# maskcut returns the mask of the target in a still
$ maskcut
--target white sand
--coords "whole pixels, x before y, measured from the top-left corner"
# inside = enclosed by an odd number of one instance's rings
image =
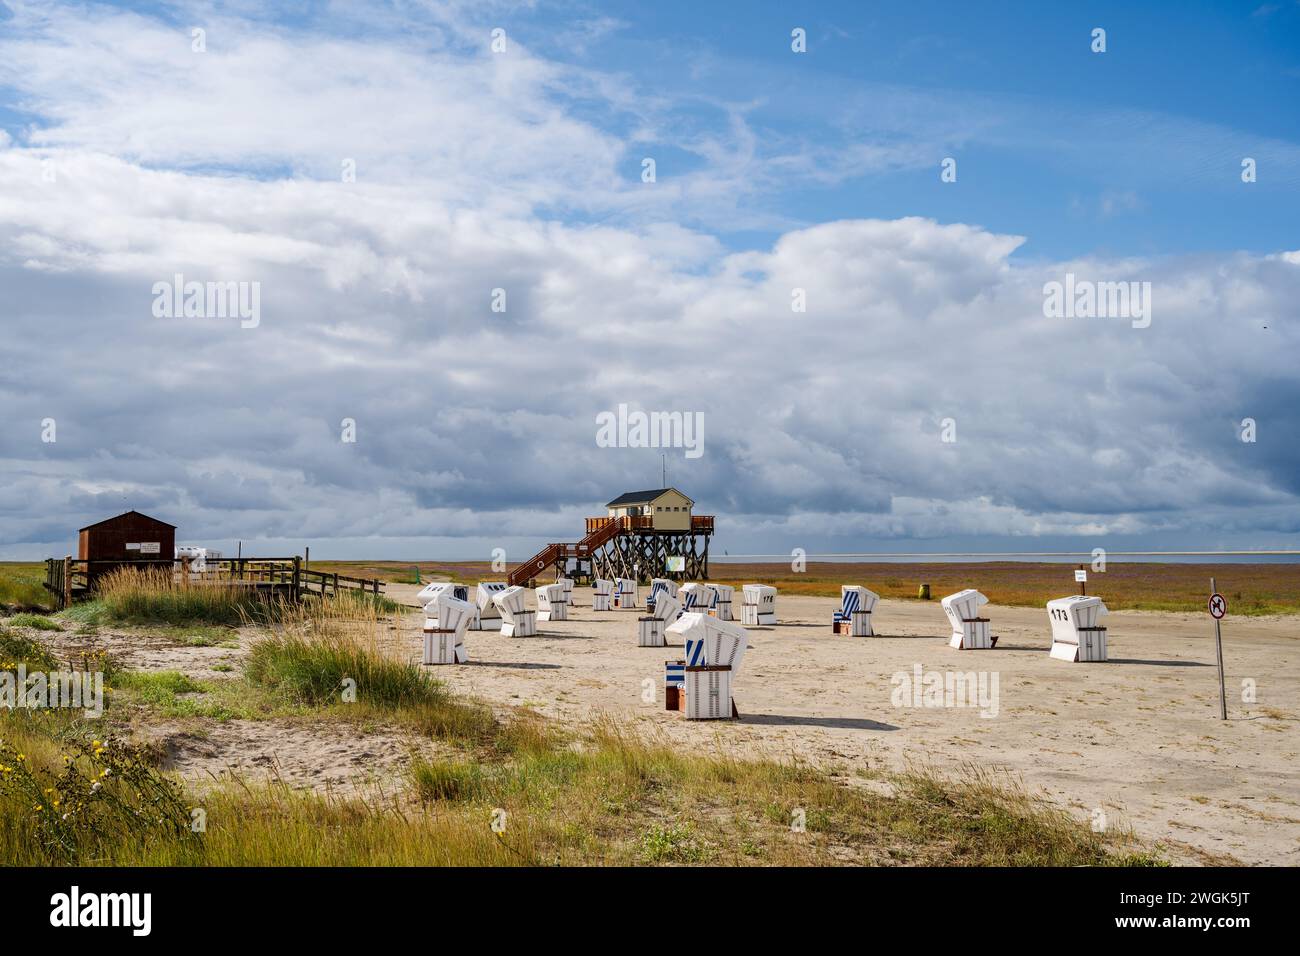
[[[1116,611],[1108,618],[1110,662],[1075,664],[1049,659],[1050,631],[1045,609],[986,607],[1000,641],[993,651],[957,651],[947,646],[948,625],[938,603],[882,601],[873,617],[879,638],[855,639],[832,635],[828,621],[838,602],[832,598],[778,597],[779,627],[750,630],[750,649],[734,689],[741,721],[691,722],[663,709],[663,662],[681,657],[680,648],[637,648],[635,611],[592,612],[588,590],[577,588],[571,621],[539,624],[541,637],[516,639],[485,631],[469,633],[470,665],[435,668],[452,687],[501,705],[526,705],[566,723],[606,713],[662,732],[685,745],[808,760],[852,778],[859,768],[899,768],[912,761],[957,774],[966,763],[1007,770],[1090,820],[1097,810],[1168,846],[1171,858],[1192,863],[1222,853],[1247,863],[1300,864],[1300,734],[1300,618],[1228,618],[1224,628],[1230,720],[1219,721],[1211,619],[1206,615]],[[894,707],[891,676],[920,664],[927,670],[997,673],[998,716],[983,718],[977,709]],[[422,614],[413,610],[403,621],[402,648],[418,655]],[[389,596],[412,602],[417,588],[391,585]],[[1242,680],[1257,683],[1256,703],[1242,703]],[[655,704],[642,702],[645,680],[655,689]]]

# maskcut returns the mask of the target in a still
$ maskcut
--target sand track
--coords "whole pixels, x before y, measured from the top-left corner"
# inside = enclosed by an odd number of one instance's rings
[[[251,720],[169,722],[136,728],[135,739],[158,746],[163,752],[163,769],[177,771],[197,792],[237,779],[253,784],[271,781],[281,782],[292,788],[345,795],[395,792],[404,782],[404,772],[415,744],[406,733],[372,729],[362,730],[345,721]]]

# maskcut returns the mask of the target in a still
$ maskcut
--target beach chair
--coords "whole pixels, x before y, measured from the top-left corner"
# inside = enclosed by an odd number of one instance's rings
[[[707,613],[712,609],[716,596],[715,592],[706,585],[698,583],[687,583],[680,588],[679,597],[682,603],[682,612]]]
[[[488,630],[501,627],[501,616],[493,600],[494,596],[505,590],[509,585],[505,582],[478,582],[476,590],[476,603],[478,610],[478,617],[477,628],[484,630]]]
[[[467,663],[468,659],[465,643],[465,634],[477,614],[476,606],[452,596],[451,588],[441,590],[435,599],[425,605],[426,618],[423,629],[423,654],[422,663],[426,665],[459,664]]]
[[[417,599],[422,605],[432,602],[441,594],[446,592],[457,599],[463,601],[469,601],[469,590],[467,585],[461,585],[450,582],[432,582],[425,586],[417,595]]]
[[[535,592],[538,621],[558,621],[567,620],[567,603],[565,599],[565,589],[563,583],[558,583],[536,587]]]
[[[436,600],[439,595],[450,586],[450,582],[431,582],[421,589],[416,596],[416,600],[422,607]]]
[[[733,683],[740,670],[748,640],[746,629],[734,622],[725,622],[703,613],[684,613],[667,628],[667,633],[682,638],[686,653],[682,669],[685,699],[685,715],[687,719],[729,719],[739,716],[732,694]]]
[[[525,609],[524,602],[525,589],[519,586],[509,586],[493,596],[492,600],[499,611],[502,622],[500,633],[508,637],[522,637],[535,636],[537,632],[536,612]]]
[[[448,582],[435,582],[427,585],[417,594],[417,599],[422,606],[427,607],[441,595],[445,594],[462,601],[470,601],[468,585],[459,585]],[[476,607],[468,626],[473,629],[478,629],[480,625],[478,608]]]
[[[678,598],[678,587],[676,583],[668,579],[654,578],[651,583],[651,590],[646,602],[647,611],[651,609],[658,595],[662,593],[666,593],[675,598]]]
[[[1098,620],[1109,612],[1101,598],[1093,596],[1074,595],[1047,602],[1052,635],[1051,658],[1073,662],[1103,662],[1107,660],[1107,628],[1098,625]]]
[[[732,611],[734,591],[734,586],[716,584],[708,584],[709,589],[714,592],[715,598],[709,611],[709,615],[725,621],[730,621],[734,620]]]
[[[614,582],[602,579],[595,579],[593,583],[592,610],[597,611],[609,611],[611,607],[611,600]]]
[[[861,637],[873,636],[871,615],[878,600],[877,594],[862,586],[846,586],[841,587],[842,599],[841,607],[833,612],[832,628],[834,633],[850,636]]]
[[[573,593],[575,584],[574,580],[564,577],[560,577],[554,582],[564,586],[564,599],[568,608],[572,608],[576,606],[573,598]]]
[[[743,585],[742,624],[747,627],[766,626],[773,626],[777,624],[775,609],[776,588],[770,585]]]
[[[666,645],[666,626],[676,620],[681,607],[677,599],[662,591],[656,600],[649,616],[643,616],[638,619],[638,647],[662,647]]]
[[[967,589],[942,598],[941,605],[952,627],[951,647],[959,649],[990,649],[996,645],[998,638],[990,634],[990,620],[979,616],[979,608],[988,603],[988,598],[977,590]]]
[[[635,579],[615,578],[615,588],[613,593],[614,607],[622,609],[636,608],[639,602],[638,585]]]

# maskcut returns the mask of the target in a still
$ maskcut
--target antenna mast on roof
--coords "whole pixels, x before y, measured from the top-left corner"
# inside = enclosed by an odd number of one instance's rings
[[[661,487],[667,487],[666,480],[666,453],[661,456],[662,460],[662,480]]]

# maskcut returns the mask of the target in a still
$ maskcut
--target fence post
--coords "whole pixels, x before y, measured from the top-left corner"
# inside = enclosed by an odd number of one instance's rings
[[[293,572],[291,588],[291,596],[294,601],[300,601],[301,575],[301,560],[300,556],[295,555],[293,559]]]
[[[71,606],[72,602],[71,594],[72,588],[71,578],[72,574],[72,560],[71,556],[67,556],[63,561],[62,590],[62,605],[65,609]]]

